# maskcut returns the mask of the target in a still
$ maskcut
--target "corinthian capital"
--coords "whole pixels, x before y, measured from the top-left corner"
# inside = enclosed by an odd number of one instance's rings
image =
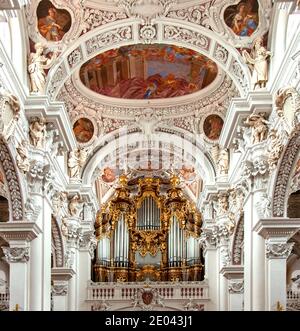
[[[91,231],[89,232],[83,233],[82,238],[80,242],[80,248],[84,249],[88,249],[89,252],[92,258],[94,257],[94,250],[95,250],[97,245],[97,241],[95,236],[93,232]]]
[[[1,247],[4,253],[6,261],[9,263],[23,262],[27,262],[29,259],[29,247],[19,248],[13,248],[2,246],[4,247]]]
[[[290,255],[294,245],[294,243],[271,243],[267,241],[266,244],[266,255],[268,259],[274,259],[279,258],[281,259],[286,258]]]

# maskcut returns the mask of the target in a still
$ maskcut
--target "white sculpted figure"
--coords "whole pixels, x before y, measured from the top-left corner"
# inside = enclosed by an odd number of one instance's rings
[[[260,113],[261,114],[252,114],[246,119],[245,124],[251,127],[252,127],[252,142],[253,144],[261,142],[266,139],[267,131],[268,133],[268,128],[267,124],[269,124],[269,122],[264,118],[264,114]]]
[[[245,49],[242,53],[244,60],[248,63],[252,64],[254,68],[253,71],[252,78],[252,82],[254,85],[254,90],[258,85],[260,89],[265,87],[268,80],[268,65],[267,60],[268,58],[271,54],[271,52],[267,51],[265,47],[263,45],[263,39],[260,37],[255,40],[253,52],[253,58]]]
[[[224,150],[221,150],[219,155],[218,162],[219,171],[220,175],[226,175],[228,174],[229,164],[229,157],[227,149],[222,149]]]
[[[29,129],[29,133],[31,141],[31,143],[34,147],[42,149],[44,148],[46,136],[46,123],[44,119],[42,118],[40,118],[31,122]]]
[[[70,152],[68,162],[69,174],[70,178],[79,178],[80,176],[80,172],[85,163],[85,162],[87,158],[87,151],[84,149],[77,149]]]
[[[28,149],[28,145],[27,141],[23,140],[16,149],[17,151],[17,155],[16,159],[19,169],[25,173],[29,171],[30,165],[29,160]]]
[[[222,214],[220,215],[227,213],[229,208],[228,196],[224,194],[219,194],[218,200],[219,214]]]
[[[74,216],[79,217],[80,212],[81,210],[82,204],[82,200],[80,198],[79,194],[75,194],[72,198],[69,203],[69,211],[71,216]]]
[[[54,53],[51,59],[50,59],[43,55],[44,48],[41,43],[36,43],[35,48],[36,52],[29,55],[28,62],[28,70],[30,77],[31,88],[30,91],[36,93],[43,93],[45,88],[46,76],[44,69],[49,69],[57,57],[57,53]]]

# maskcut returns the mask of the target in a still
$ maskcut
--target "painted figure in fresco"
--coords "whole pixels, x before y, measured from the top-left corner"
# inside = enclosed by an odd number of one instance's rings
[[[221,131],[223,127],[223,122],[222,118],[217,115],[210,115],[212,116],[208,116],[204,123],[204,131],[207,137],[212,140],[217,140],[220,136]]]
[[[236,35],[243,37],[251,36],[256,29],[258,25],[258,14],[253,11],[253,1],[249,0],[245,2],[241,2],[238,6],[233,9],[235,7],[229,7],[225,12],[225,19],[227,23],[231,28]]]
[[[190,167],[185,165],[183,165],[181,170],[180,171],[181,176],[185,179],[183,180],[189,181],[194,180],[196,175],[194,167]]]
[[[94,128],[92,123],[89,119],[83,118],[79,118],[75,123],[73,129],[73,131],[78,142],[79,141],[81,143],[85,143],[89,141],[93,136],[94,132]]]
[[[114,171],[114,170],[108,167],[107,167],[103,169],[102,180],[105,182],[110,183],[114,181],[116,177]]]
[[[80,77],[82,81],[87,87],[96,92],[111,97],[129,99],[153,99],[177,97],[193,93],[206,87],[215,79],[218,70],[216,64],[204,56],[194,51],[175,46],[161,45],[141,45],[137,46],[125,46],[117,50],[109,51],[95,57],[82,66],[80,73]],[[114,79],[107,79],[110,77],[114,77]],[[110,65],[113,61],[114,66]]]
[[[60,41],[64,35],[65,33],[62,28],[57,22],[57,13],[56,8],[52,7],[48,9],[48,15],[45,17],[39,19],[38,22],[38,26],[39,30],[43,37],[44,37],[49,41]]]
[[[246,63],[250,63],[253,67],[252,80],[252,84],[254,85],[254,89],[255,89],[257,85],[260,89],[266,87],[266,84],[268,80],[268,66],[267,59],[271,56],[271,52],[267,51],[266,49],[263,45],[263,38],[260,37],[255,40],[253,51],[253,58],[245,49],[242,53],[243,57],[246,62]]]

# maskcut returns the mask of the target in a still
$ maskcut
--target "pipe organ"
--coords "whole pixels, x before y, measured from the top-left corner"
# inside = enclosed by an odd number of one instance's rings
[[[174,175],[162,184],[162,178],[141,178],[136,182],[131,183],[126,176],[122,174],[114,196],[98,213],[95,227],[98,240],[97,255],[93,268],[94,280],[98,282],[113,281],[142,281],[146,280],[157,281],[199,280],[203,279],[202,254],[199,241],[201,221],[201,216],[194,205],[186,199],[180,186],[180,179]],[[138,193],[132,193],[137,185]]]

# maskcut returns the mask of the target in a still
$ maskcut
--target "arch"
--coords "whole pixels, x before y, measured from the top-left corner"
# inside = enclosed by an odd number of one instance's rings
[[[291,135],[290,139],[286,147],[278,169],[272,194],[272,215],[275,217],[283,217],[287,216],[287,204],[289,192],[291,181],[293,175],[293,171],[300,147],[300,123],[295,128]]]
[[[194,141],[187,138],[188,136],[183,138],[178,132],[171,133],[159,131],[152,136],[150,142],[156,144],[160,142],[167,144],[171,142],[175,145],[173,146],[180,149],[184,146],[185,154],[193,154],[185,151],[189,150],[193,152],[195,163],[202,166],[195,169],[204,181],[211,184],[215,181],[215,170],[213,164],[194,138]],[[135,142],[143,143],[148,141],[143,133],[139,132],[133,132],[129,130],[128,134],[125,136],[121,136],[116,140],[113,135],[107,135],[101,139],[98,144],[99,148],[95,149],[93,154],[87,163],[83,171],[82,180],[83,185],[91,186],[93,174],[104,158],[118,149],[125,148],[127,152],[127,147],[130,143]],[[118,134],[122,133],[122,129],[117,131]],[[110,139],[107,138],[110,136]]]
[[[243,213],[240,217],[234,232],[232,244],[232,256],[231,260],[233,265],[241,265],[242,263],[242,259],[243,247],[242,247],[244,239],[244,217]]]
[[[23,201],[21,187],[17,169],[16,168],[14,161],[7,145],[3,138],[0,138],[0,160],[8,190],[8,197],[10,213],[10,221],[24,221],[24,216]]]
[[[150,27],[155,30],[155,37],[151,39],[151,43],[158,43],[171,44],[192,49],[206,56],[212,60],[224,70],[231,78],[239,90],[241,96],[245,96],[250,88],[250,71],[237,50],[232,46],[226,44],[222,38],[212,31],[198,25],[191,23],[169,18],[160,18],[155,20],[155,25]],[[105,51],[123,46],[150,42],[143,35],[141,27],[142,23],[141,19],[131,18],[111,23],[97,28],[81,36],[73,46],[64,52],[56,65],[52,67],[49,73],[46,88],[46,94],[49,95],[50,99],[55,100],[60,90],[63,86],[69,76],[73,74],[84,63],[96,55]]]
[[[52,215],[51,224],[51,233],[53,244],[54,244],[55,252],[53,252],[54,257],[55,267],[63,267],[64,265],[64,249],[62,237],[60,229],[57,220]]]

